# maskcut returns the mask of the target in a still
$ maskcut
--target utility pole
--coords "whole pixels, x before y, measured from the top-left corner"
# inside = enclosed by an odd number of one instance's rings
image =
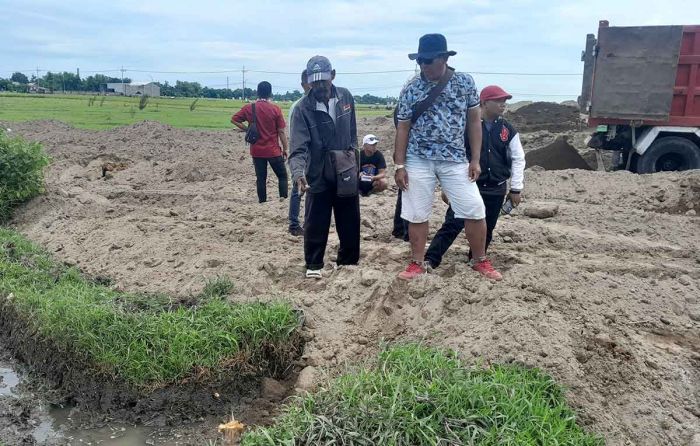
[[[229,76],[227,76],[226,79],[226,89],[229,90]]]
[[[39,75],[39,68],[37,65],[36,72],[36,82],[38,88],[40,86]]]
[[[122,64],[121,71],[121,77],[122,93],[125,97],[126,96],[125,92],[124,81],[124,69]]]
[[[243,100],[244,102],[246,98],[245,95],[246,95],[245,88],[245,75],[246,69],[245,71],[245,66],[243,66],[242,73],[242,81],[243,89],[242,87],[243,95]]]

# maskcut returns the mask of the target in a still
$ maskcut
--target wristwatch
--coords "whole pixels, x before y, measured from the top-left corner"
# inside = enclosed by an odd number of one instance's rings
[[[403,164],[395,164],[394,169],[396,171],[400,170],[401,169],[405,169],[405,165]]]
[[[512,190],[511,189],[510,194],[519,194],[522,192],[519,190]]]

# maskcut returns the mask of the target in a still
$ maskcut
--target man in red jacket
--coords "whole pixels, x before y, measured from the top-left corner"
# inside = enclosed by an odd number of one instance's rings
[[[250,124],[255,122],[259,136],[256,142],[250,146],[250,152],[252,157],[256,175],[257,194],[260,203],[267,201],[266,189],[267,171],[268,162],[279,180],[279,194],[281,198],[288,198],[288,178],[285,164],[288,154],[288,141],[284,130],[285,122],[280,108],[271,102],[272,88],[270,82],[264,81],[258,84],[257,89],[258,98],[255,103],[255,117],[253,113],[253,104],[246,104],[237,113],[232,116],[231,121],[234,125],[243,131],[247,131],[248,127],[244,122]]]

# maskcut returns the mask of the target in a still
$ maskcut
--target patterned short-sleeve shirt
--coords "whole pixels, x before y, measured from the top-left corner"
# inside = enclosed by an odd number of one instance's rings
[[[409,136],[407,154],[430,160],[462,162],[467,161],[464,137],[464,131],[467,124],[467,109],[479,106],[479,99],[474,80],[470,74],[455,72],[452,77],[436,100],[418,119],[412,126]],[[427,97],[430,91],[437,83],[428,81],[421,76],[416,76],[401,92],[398,105],[397,118],[402,121],[411,120],[414,106]]]

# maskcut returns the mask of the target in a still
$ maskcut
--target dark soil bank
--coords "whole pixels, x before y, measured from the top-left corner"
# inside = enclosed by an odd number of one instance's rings
[[[47,382],[44,386],[60,389],[62,395],[53,397],[52,402],[76,406],[80,413],[73,417],[80,425],[107,418],[123,422],[138,423],[160,426],[203,420],[208,415],[224,416],[235,408],[235,413],[246,413],[249,423],[264,423],[279,395],[275,395],[272,402],[265,393],[262,385],[263,377],[291,380],[277,382],[278,393],[287,394],[294,378],[289,362],[291,357],[298,356],[303,346],[300,339],[295,339],[292,352],[264,351],[266,368],[252,367],[246,357],[241,359],[240,364],[216,376],[203,373],[186,381],[158,389],[135,389],[123,381],[99,372],[76,352],[61,351],[49,340],[36,333],[29,332],[27,325],[15,311],[7,299],[3,298],[0,304],[0,345],[12,352],[18,360],[40,374]],[[2,439],[9,444],[36,444],[32,433],[37,421],[31,422],[33,406],[37,405],[36,399],[12,398],[0,406],[0,431],[13,437]],[[266,378],[267,383],[274,380]]]

